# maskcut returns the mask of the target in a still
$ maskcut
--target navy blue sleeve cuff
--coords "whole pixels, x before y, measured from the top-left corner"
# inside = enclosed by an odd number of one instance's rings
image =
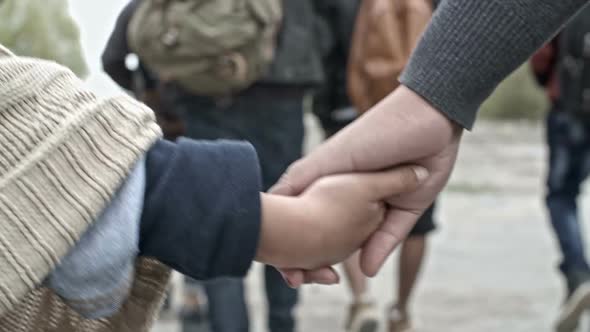
[[[223,141],[209,142],[181,139],[176,143],[159,141],[148,152],[146,160],[146,194],[140,234],[140,251],[142,255],[154,257],[176,270],[193,278],[201,280],[225,276],[242,277],[246,274],[256,254],[259,238],[261,217],[260,196],[261,185],[259,164],[254,148],[248,143]]]

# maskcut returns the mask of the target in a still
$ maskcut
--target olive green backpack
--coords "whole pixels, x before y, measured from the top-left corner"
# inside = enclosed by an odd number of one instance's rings
[[[234,93],[247,87],[264,75],[274,57],[276,37],[282,18],[282,0],[142,0],[131,20],[128,29],[128,38],[130,47],[149,68],[156,73],[160,81],[177,83],[188,91],[199,95],[220,96]]]

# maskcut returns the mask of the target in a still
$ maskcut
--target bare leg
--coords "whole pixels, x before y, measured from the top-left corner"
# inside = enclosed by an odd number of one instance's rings
[[[361,272],[359,260],[360,256],[359,252],[357,252],[354,254],[343,263],[344,269],[349,282],[350,289],[352,294],[354,303],[358,303],[364,301],[363,297],[365,297],[367,292],[367,277]]]
[[[425,253],[426,245],[426,236],[410,236],[403,244],[402,246],[399,263],[399,278],[397,308],[402,312],[407,312],[407,308],[410,297],[422,265]]]
[[[353,301],[349,308],[348,318],[345,329],[349,332],[375,332],[378,328],[378,317],[375,304],[368,293],[367,284],[367,278],[362,272],[360,268],[360,255],[358,251],[343,263],[344,267],[349,283],[351,292],[353,297]]]

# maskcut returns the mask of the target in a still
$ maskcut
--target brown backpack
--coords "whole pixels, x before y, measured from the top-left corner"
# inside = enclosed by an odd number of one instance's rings
[[[359,112],[365,112],[389,94],[399,85],[398,78],[407,62],[412,51],[431,18],[433,10],[432,0],[363,0],[357,19],[355,27],[348,66],[348,92],[352,102]]]

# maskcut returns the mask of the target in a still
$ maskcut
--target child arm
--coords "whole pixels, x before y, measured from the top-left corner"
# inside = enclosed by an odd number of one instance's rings
[[[370,235],[374,233],[384,220],[386,211],[384,200],[394,195],[414,191],[429,175],[424,168],[416,166],[404,166],[385,171],[370,173],[344,174],[324,177],[314,183],[298,197],[288,197],[264,194],[262,198],[262,223],[260,239],[256,261],[282,268],[295,268],[312,269],[341,262],[348,257],[362,245]]]
[[[255,151],[250,145],[242,143],[196,141],[181,139],[178,144],[160,141],[147,154],[146,194],[140,232],[140,250],[142,255],[152,256],[182,273],[200,280],[224,276],[244,277],[253,260],[279,267],[308,269],[342,261],[361,246],[368,236],[374,232],[383,220],[386,211],[383,200],[395,194],[415,190],[427,176],[426,169],[414,166],[405,166],[382,172],[328,176],[319,180],[298,197],[286,197],[260,193],[260,176]]]
[[[177,271],[200,280],[224,276],[241,277],[245,275],[254,258],[258,242],[260,223],[260,173],[256,153],[252,146],[246,143],[223,141],[210,142],[181,139],[176,143],[159,141],[151,148],[146,157],[146,189],[140,231],[140,241],[139,246],[141,255],[154,257]]]

